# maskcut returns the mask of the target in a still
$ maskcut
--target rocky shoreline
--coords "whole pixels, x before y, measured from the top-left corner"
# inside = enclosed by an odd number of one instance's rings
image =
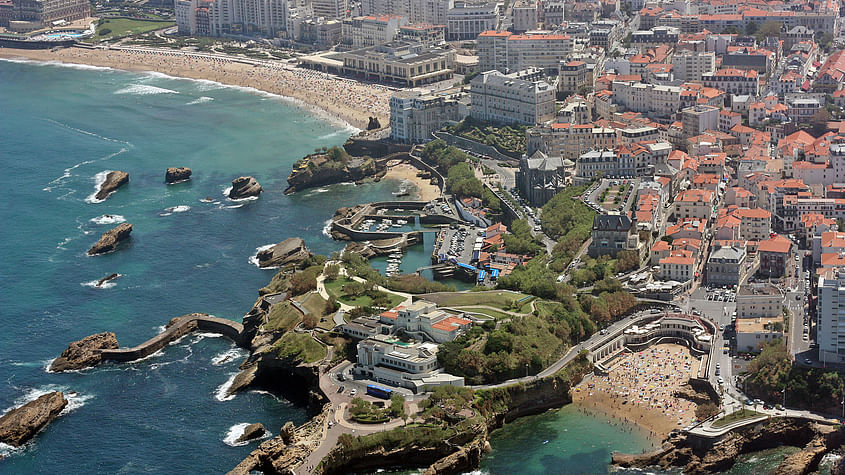
[[[693,475],[725,472],[730,469],[741,455],[786,445],[798,447],[802,449],[783,460],[776,470],[777,474],[804,474],[816,471],[823,456],[828,453],[840,449],[845,439],[845,429],[811,421],[788,418],[775,418],[732,431],[719,438],[708,439],[682,433],[667,440],[659,450],[637,455],[616,453],[612,454],[612,463],[618,467],[645,469],[656,467],[664,469],[681,468],[683,473]]]
[[[0,417],[0,442],[15,447],[19,447],[31,439],[38,432],[59,416],[69,402],[62,392],[51,392],[12,410]]]

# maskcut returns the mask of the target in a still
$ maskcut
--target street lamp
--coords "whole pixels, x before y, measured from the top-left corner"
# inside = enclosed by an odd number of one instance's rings
[[[529,375],[529,364],[527,363],[525,364],[526,374],[526,379]]]
[[[782,391],[783,395],[783,402],[782,404],[784,408],[785,411],[786,409],[786,387],[784,387]]]

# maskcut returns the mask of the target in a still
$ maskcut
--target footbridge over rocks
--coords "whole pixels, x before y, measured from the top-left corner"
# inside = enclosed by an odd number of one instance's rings
[[[201,331],[220,334],[232,340],[238,345],[244,347],[247,343],[243,337],[243,324],[206,314],[194,313],[175,318],[168,325],[165,331],[138,345],[130,348],[106,349],[100,351],[103,360],[126,362],[144,358],[160,350],[170,343],[194,331]]]

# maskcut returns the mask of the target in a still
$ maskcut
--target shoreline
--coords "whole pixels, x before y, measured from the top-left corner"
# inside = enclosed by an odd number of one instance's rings
[[[410,163],[403,162],[389,168],[386,173],[383,179],[389,179],[409,182],[414,188],[418,200],[423,201],[431,201],[441,196],[440,190],[437,186],[430,183],[430,179],[421,178],[416,174],[422,171]]]
[[[107,69],[160,75],[172,79],[207,81],[227,87],[244,89],[248,92],[276,96],[314,114],[321,119],[350,128],[350,136],[366,128],[370,116],[374,116],[383,124],[389,124],[389,98],[392,92],[384,86],[365,84],[320,72],[282,64],[272,66],[264,64],[240,62],[241,57],[229,60],[193,55],[180,51],[154,51],[150,50],[65,48],[57,50],[32,50],[0,48],[0,58],[72,67],[81,65],[93,69]]]

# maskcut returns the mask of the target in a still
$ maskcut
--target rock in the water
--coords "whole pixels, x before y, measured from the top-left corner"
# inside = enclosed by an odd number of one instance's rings
[[[368,125],[367,126],[367,130],[371,130],[380,129],[381,125],[377,117],[369,117]]]
[[[243,176],[233,180],[231,189],[228,196],[231,199],[241,199],[260,195],[263,190],[255,178],[249,176],[247,177]]]
[[[260,423],[256,423],[250,425],[245,428],[243,434],[234,442],[243,442],[254,439],[258,438],[264,435],[265,431],[264,426]]]
[[[126,223],[121,223],[121,224],[103,234],[99,241],[88,251],[88,255],[95,255],[113,251],[119,243],[129,237],[133,227],[132,224]]]
[[[257,256],[259,267],[280,267],[290,263],[299,262],[307,258],[311,255],[306,247],[303,239],[299,238],[288,238],[280,243],[258,253]]]
[[[0,418],[0,442],[17,447],[22,445],[30,439],[42,428],[51,422],[65,407],[68,403],[61,392],[52,392],[41,396],[35,400],[12,410]]]
[[[108,174],[104,182],[95,196],[96,200],[105,200],[110,194],[129,181],[129,175],[127,172],[119,171],[113,171]]]
[[[105,332],[89,336],[81,340],[70,343],[67,349],[57,358],[52,363],[49,369],[55,372],[74,370],[95,366],[101,362],[102,360],[99,350],[106,349],[117,349],[119,346],[115,334],[111,332]]]
[[[165,179],[166,183],[170,184],[179,182],[189,180],[192,173],[192,169],[185,167],[171,167],[167,169]]]
[[[96,287],[100,287],[104,284],[121,276],[119,275],[121,274],[114,273],[101,279],[97,282]]]

